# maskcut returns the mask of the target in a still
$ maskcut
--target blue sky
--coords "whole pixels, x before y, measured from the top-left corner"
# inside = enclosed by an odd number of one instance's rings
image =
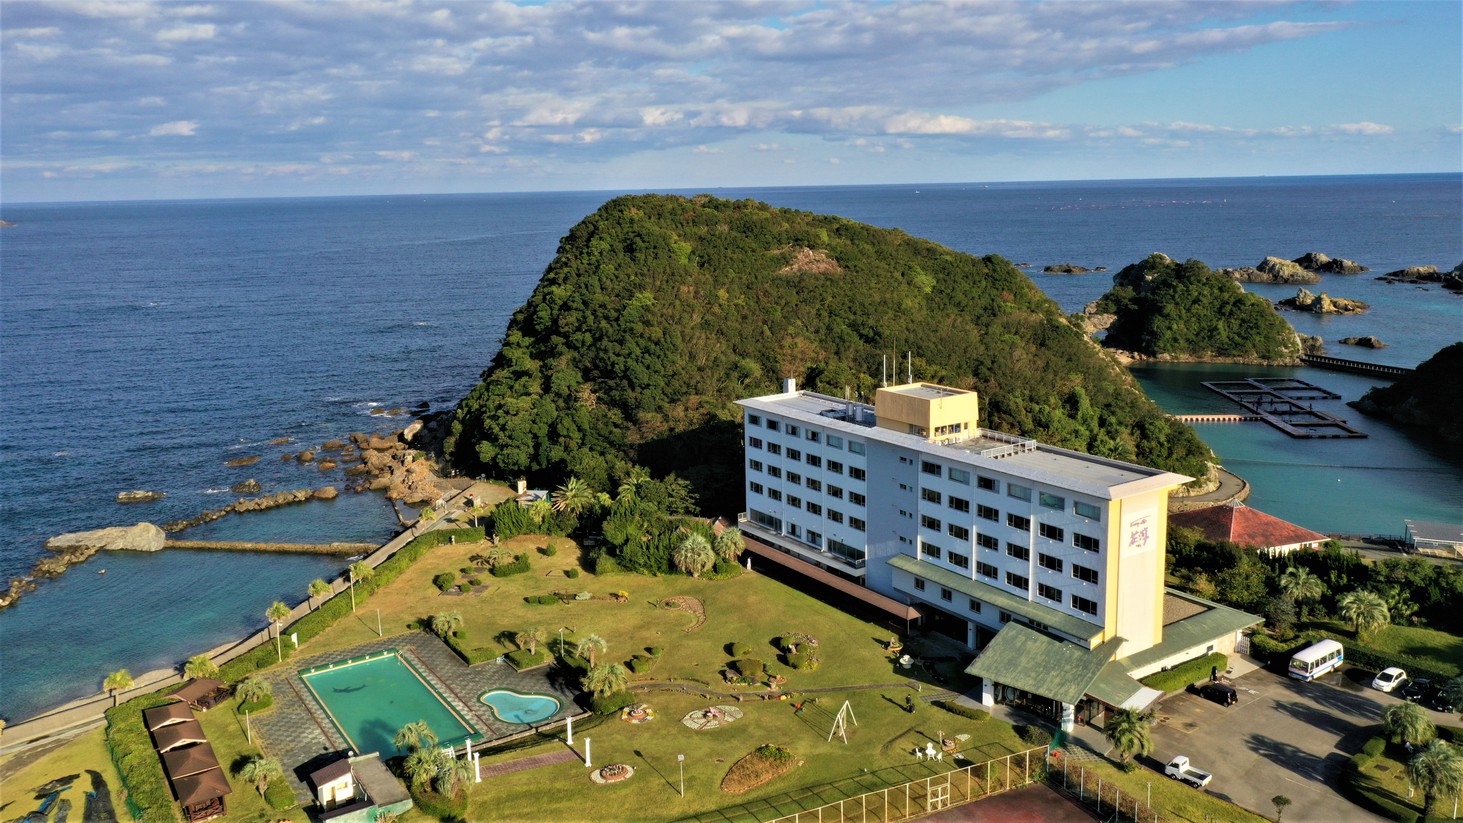
[[[389,0],[135,2],[131,0],[3,1],[0,7],[0,195],[8,201],[662,188],[1459,171],[1463,164],[1463,2],[797,2],[452,2]]]

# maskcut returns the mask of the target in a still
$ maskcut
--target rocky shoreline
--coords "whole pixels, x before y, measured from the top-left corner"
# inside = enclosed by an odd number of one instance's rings
[[[414,507],[431,506],[448,492],[438,481],[437,466],[431,455],[437,453],[450,418],[450,411],[422,415],[402,429],[372,434],[356,431],[343,440],[327,440],[317,448],[283,455],[281,459],[315,464],[323,471],[341,470],[349,480],[344,489],[358,494],[374,490]],[[161,526],[145,523],[58,535],[45,543],[49,553],[38,560],[28,575],[11,579],[0,593],[0,611],[14,604],[24,594],[35,590],[39,580],[57,577],[72,566],[85,562],[99,551],[155,551],[163,549],[165,536],[233,514],[249,513],[318,500],[332,500],[341,493],[334,484],[315,488],[301,488],[242,498],[190,518],[170,521]],[[159,492],[139,490],[118,493],[117,502],[127,504],[150,502],[166,496]],[[252,478],[231,485],[231,491],[237,494],[257,494],[263,487]],[[263,456],[252,455],[225,461],[228,467],[255,465]],[[290,442],[285,437],[270,442],[276,445]]]

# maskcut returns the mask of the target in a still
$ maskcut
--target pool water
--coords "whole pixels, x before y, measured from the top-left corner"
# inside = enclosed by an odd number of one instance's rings
[[[504,722],[527,725],[548,719],[558,712],[561,707],[560,700],[550,696],[533,694],[526,695],[506,690],[493,690],[485,693],[478,699],[491,708],[495,716]]]
[[[378,752],[385,758],[406,753],[395,746],[391,740],[404,725],[424,720],[445,746],[455,744],[477,734],[417,672],[411,665],[393,650],[377,656],[337,663],[300,672],[302,680],[324,708],[336,727],[358,753]]]

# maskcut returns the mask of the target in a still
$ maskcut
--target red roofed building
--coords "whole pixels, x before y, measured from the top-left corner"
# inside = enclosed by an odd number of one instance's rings
[[[1253,546],[1271,555],[1285,554],[1300,549],[1316,549],[1327,540],[1326,536],[1290,523],[1247,506],[1240,502],[1234,502],[1188,512],[1171,513],[1168,518],[1170,525],[1197,529],[1210,541],[1229,541],[1242,545]]]

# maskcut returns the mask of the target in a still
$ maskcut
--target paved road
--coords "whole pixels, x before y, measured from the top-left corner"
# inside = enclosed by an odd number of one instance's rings
[[[1176,694],[1160,703],[1154,734],[1154,756],[1147,764],[1160,770],[1171,756],[1187,753],[1195,765],[1215,774],[1208,791],[1263,814],[1274,814],[1270,798],[1283,793],[1295,802],[1283,815],[1287,823],[1384,820],[1352,804],[1337,791],[1346,761],[1372,736],[1384,710],[1399,699],[1369,688],[1372,673],[1357,669],[1330,673],[1321,681],[1306,683],[1260,668],[1233,681],[1241,696],[1238,704],[1228,709],[1190,694]],[[1456,720],[1434,712],[1434,722],[1450,723]]]

